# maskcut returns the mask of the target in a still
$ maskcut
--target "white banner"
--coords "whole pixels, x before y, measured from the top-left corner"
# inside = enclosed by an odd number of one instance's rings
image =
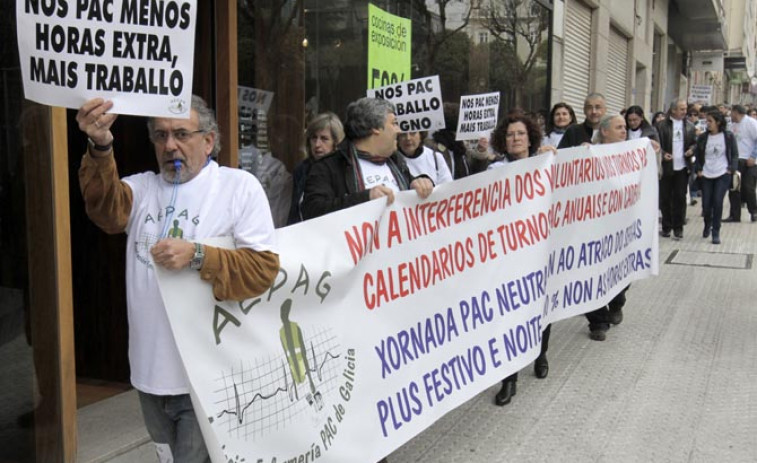
[[[25,98],[43,104],[78,109],[88,98],[101,97],[114,101],[112,112],[120,114],[188,118],[191,103],[196,13],[196,0],[167,0],[158,2],[134,0],[16,0],[17,34]]]
[[[281,270],[274,285],[262,296],[239,303],[214,301],[210,288],[194,271],[159,272],[161,289],[175,336],[191,382],[193,399],[213,461],[282,462],[286,461],[375,462],[409,440],[443,415],[534,360],[539,353],[542,329],[549,323],[599,308],[632,281],[658,273],[657,178],[655,155],[647,138],[618,144],[576,148],[530,158],[437,187],[429,198],[420,202],[414,191],[400,193],[391,207],[379,200],[278,230]]]
[[[496,128],[500,95],[498,91],[492,93],[461,96],[457,130],[456,135],[456,140],[477,140],[482,137],[488,138],[493,130]]]
[[[375,89],[367,90],[367,97],[386,99],[395,105],[396,110],[395,114],[399,123],[402,132],[434,131],[445,127],[439,76],[432,76],[407,81]]]

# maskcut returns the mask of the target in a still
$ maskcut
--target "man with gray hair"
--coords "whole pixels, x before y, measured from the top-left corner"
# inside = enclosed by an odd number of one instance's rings
[[[146,172],[119,179],[113,148],[114,137],[110,130],[118,114],[109,113],[114,103],[97,97],[81,105],[76,117],[80,130],[90,138],[78,175],[87,213],[91,220],[107,233],[127,233],[126,266],[126,286],[129,327],[129,356],[132,384],[138,391],[147,430],[155,443],[159,461],[210,462],[189,395],[189,383],[168,320],[156,279],[155,265],[176,271],[187,268],[197,271],[199,278],[211,284],[215,299],[240,301],[260,295],[273,283],[279,268],[274,229],[266,196],[259,182],[247,172],[219,166],[211,157],[220,149],[218,127],[213,113],[201,98],[193,96],[188,119],[156,118],[148,120],[148,129],[161,173]],[[231,250],[201,244],[204,238],[229,235],[234,239],[237,249]]]
[[[584,107],[585,121],[581,124],[572,124],[566,131],[557,148],[560,149],[579,146],[585,143],[591,143],[598,130],[599,123],[605,115],[607,110],[606,106],[605,97],[599,93],[591,93],[585,98]]]
[[[696,130],[693,124],[686,119],[687,107],[686,99],[677,99],[671,102],[666,119],[655,125],[659,135],[662,154],[662,176],[659,183],[659,205],[662,216],[662,229],[660,233],[662,237],[670,237],[672,230],[676,239],[682,239],[685,220],[686,206],[686,192],[688,185],[689,173],[693,163],[692,157],[696,143]]]
[[[731,112],[732,125],[731,129],[737,139],[739,155],[738,168],[741,175],[741,186],[740,191],[729,191],[730,215],[724,222],[739,222],[741,218],[741,210],[742,202],[745,202],[752,222],[757,221],[757,199],[754,186],[757,182],[757,121],[748,116],[746,108],[741,105],[733,105]]]
[[[413,177],[402,158],[397,152],[397,136],[400,131],[395,114],[394,104],[385,100],[364,97],[348,105],[344,122],[345,139],[332,154],[314,163],[307,178],[302,206],[303,218],[309,219],[385,196],[389,205],[394,201],[394,193],[413,188],[421,198],[427,198],[434,186],[431,180],[424,175]]]

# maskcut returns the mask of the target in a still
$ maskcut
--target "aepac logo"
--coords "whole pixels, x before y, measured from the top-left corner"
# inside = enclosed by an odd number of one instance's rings
[[[189,107],[184,99],[179,98],[175,98],[170,101],[168,106],[168,110],[174,114],[183,114],[188,111]]]

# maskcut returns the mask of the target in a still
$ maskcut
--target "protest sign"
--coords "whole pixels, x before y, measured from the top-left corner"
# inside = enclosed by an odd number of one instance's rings
[[[100,97],[114,101],[113,113],[188,118],[191,104],[196,5],[196,0],[166,0],[158,2],[138,0],[17,0],[17,32],[25,98],[44,104],[78,109],[89,98]]]
[[[499,92],[484,94],[461,96],[457,130],[456,136],[456,140],[476,140],[482,137],[488,138],[492,131],[496,128],[499,103]]]
[[[243,111],[252,113],[256,111],[261,111],[264,115],[268,112],[274,96],[274,92],[243,86],[238,86],[238,106],[241,112]]]
[[[368,97],[379,98],[391,101],[395,106],[395,113],[402,132],[434,131],[445,127],[444,118],[439,80],[439,76],[431,76],[412,80],[376,89],[370,89],[366,92]]]
[[[688,97],[688,101],[693,102],[698,102],[704,104],[711,104],[712,90],[712,85],[692,85],[690,88],[690,92]]]
[[[393,15],[369,3],[368,8],[368,78],[367,89],[375,88],[404,81],[411,78],[411,52],[412,20]]]
[[[438,186],[430,197],[421,201],[413,191],[399,193],[390,208],[381,199],[278,230],[281,270],[273,286],[259,297],[240,302],[216,302],[209,286],[193,271],[171,272],[158,269],[161,291],[179,350],[190,379],[193,401],[213,461],[281,462],[286,461],[378,461],[454,408],[534,360],[539,353],[542,331],[547,324],[601,307],[631,282],[658,273],[657,174],[655,155],[647,138],[616,144],[573,148],[531,158]]]

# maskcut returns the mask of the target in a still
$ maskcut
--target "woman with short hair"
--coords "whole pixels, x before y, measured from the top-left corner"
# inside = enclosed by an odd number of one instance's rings
[[[293,182],[292,201],[289,216],[287,223],[289,225],[303,221],[300,206],[304,194],[305,182],[310,168],[315,161],[334,151],[337,146],[344,138],[344,127],[336,114],[329,112],[325,112],[314,117],[309,124],[305,132],[305,141],[307,157],[296,166],[293,175]]]
[[[503,167],[510,163],[549,151],[556,152],[555,148],[550,145],[541,145],[541,132],[538,126],[531,118],[522,114],[514,113],[501,122],[491,135],[491,146],[499,154],[498,159],[489,164],[488,169]],[[541,379],[547,377],[549,368],[548,361],[546,356],[551,329],[551,325],[547,325],[542,334],[540,354],[533,365],[536,377]],[[503,379],[501,388],[495,397],[495,405],[502,406],[509,404],[516,393],[518,374],[517,372]]]

